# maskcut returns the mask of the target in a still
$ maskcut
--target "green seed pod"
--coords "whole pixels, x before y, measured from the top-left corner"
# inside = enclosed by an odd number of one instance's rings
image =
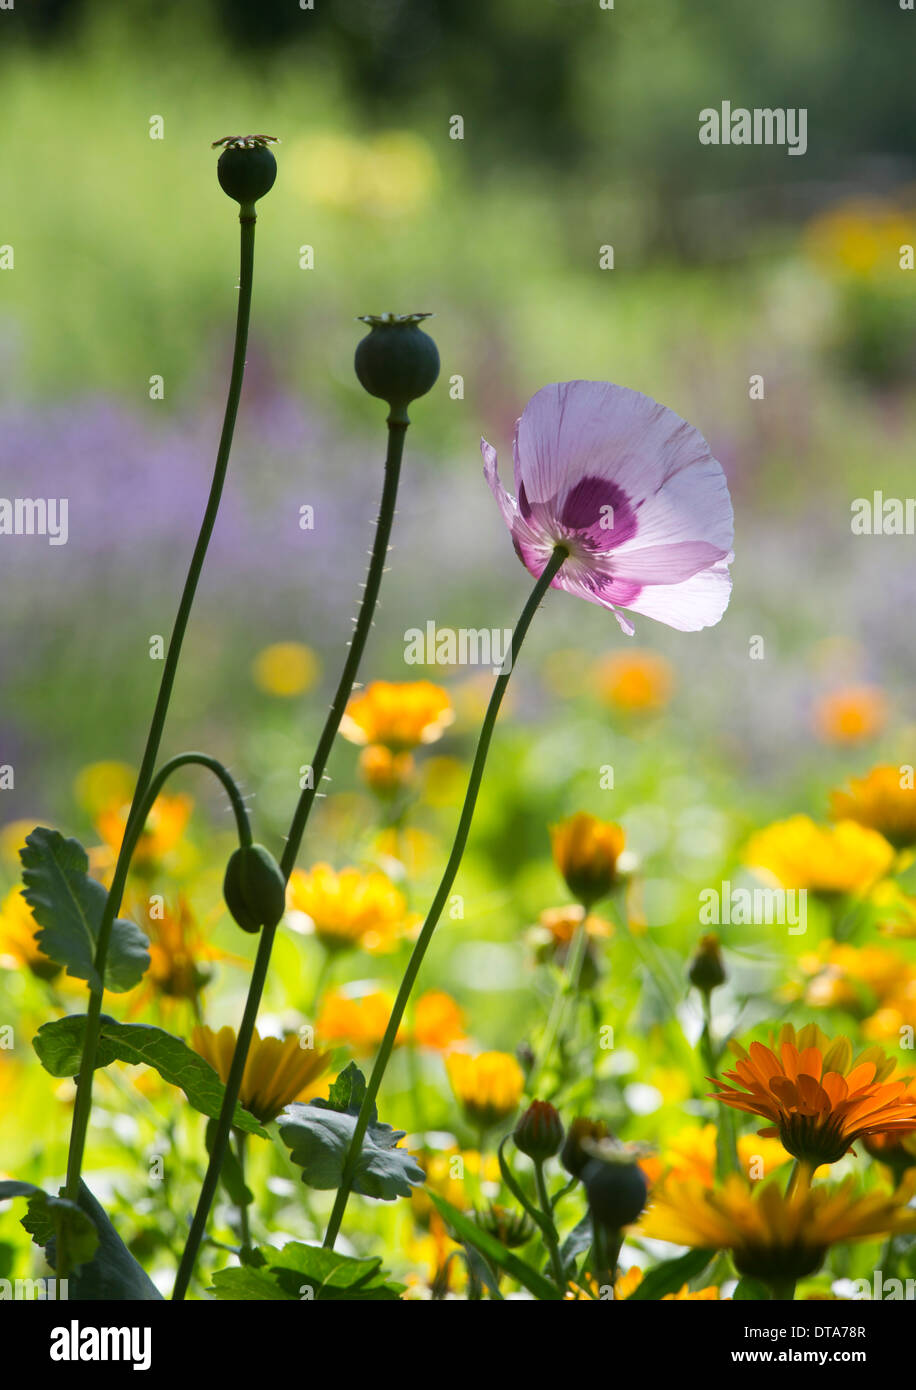
[[[635,1163],[618,1162],[593,1159],[586,1164],[582,1174],[592,1219],[609,1230],[616,1231],[636,1220],[645,1206],[648,1194],[648,1183],[644,1173]]]
[[[278,863],[263,845],[254,844],[237,848],[228,861],[223,886],[224,898],[231,914],[238,925],[247,932],[256,933],[264,926],[275,927],[285,912],[286,898],[286,884]]]
[[[396,315],[388,313],[377,316],[360,316],[360,321],[370,324],[370,332],[358,344],[355,355],[355,370],[360,383],[368,393],[387,402],[394,412],[406,412],[407,405],[430,390],[438,378],[440,362],[436,344],[419,326],[420,322],[431,315],[423,313]]]
[[[253,207],[254,203],[269,192],[275,182],[277,171],[276,159],[267,145],[277,142],[275,137],[259,135],[226,137],[213,143],[213,147],[224,146],[223,151],[218,161],[217,174],[220,185],[226,194],[244,206]]]

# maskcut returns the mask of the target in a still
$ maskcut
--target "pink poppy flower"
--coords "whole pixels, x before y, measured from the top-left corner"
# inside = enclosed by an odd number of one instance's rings
[[[498,475],[496,450],[483,439],[484,473],[511,533],[519,557],[531,574],[538,578],[558,542],[567,545],[570,553],[551,585],[612,610],[623,631],[631,636],[635,628],[620,608],[647,616],[686,632],[718,623],[730,599],[733,514],[725,476],[700,433],[669,409],[640,393],[611,383],[574,381],[545,386],[530,399],[516,427],[514,446],[515,499],[507,492]]]

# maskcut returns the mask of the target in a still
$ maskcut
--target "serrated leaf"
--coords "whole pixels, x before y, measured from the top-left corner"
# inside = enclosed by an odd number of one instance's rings
[[[353,1063],[342,1076],[347,1077],[342,1087],[331,1087],[331,1099],[289,1104],[278,1118],[279,1134],[289,1149],[293,1162],[302,1169],[302,1182],[318,1190],[336,1189],[340,1186],[345,1161],[356,1124],[360,1102],[353,1099],[365,1095],[365,1084],[359,1069]],[[354,1192],[383,1200],[393,1200],[398,1196],[410,1196],[411,1187],[425,1182],[425,1174],[408,1152],[397,1147],[405,1132],[395,1130],[373,1117],[365,1133],[352,1188]],[[337,1108],[346,1094],[350,1105],[343,1111]]]
[[[122,1023],[102,1014],[95,1067],[104,1067],[114,1061],[151,1066],[167,1082],[182,1089],[191,1105],[209,1118],[218,1118],[224,1092],[223,1084],[213,1067],[180,1039],[152,1025]],[[33,1040],[33,1046],[46,1070],[53,1076],[66,1077],[78,1074],[86,1025],[85,1015],[72,1015],[43,1025]],[[232,1124],[237,1128],[266,1138],[267,1133],[254,1117],[237,1103]]]
[[[470,1218],[455,1208],[437,1193],[429,1191],[428,1196],[459,1239],[475,1249],[497,1268],[501,1268],[538,1299],[544,1301],[559,1301],[563,1296],[555,1285],[480,1227]]]
[[[20,854],[23,866],[23,894],[40,928],[35,937],[43,952],[71,976],[86,981],[94,991],[101,987],[94,961],[99,929],[107,897],[105,886],[88,876],[89,861],[85,849],[74,839],[65,839],[59,832],[39,826],[28,835]],[[125,992],[140,982],[149,965],[148,939],[133,922],[118,918],[113,922],[105,970],[105,988],[113,992]]]
[[[296,1301],[295,1296],[283,1290],[269,1271],[245,1266],[239,1266],[219,1271],[214,1274],[210,1291],[218,1301]]]
[[[684,1284],[697,1277],[707,1268],[716,1252],[700,1249],[688,1251],[685,1255],[661,1263],[648,1271],[627,1301],[661,1300],[667,1294],[678,1292]]]
[[[349,1112],[357,1115],[366,1091],[366,1084],[364,1075],[352,1060],[330,1086],[328,1100],[316,1099],[315,1104],[320,1107],[334,1110],[343,1113]],[[375,1119],[377,1113],[373,1107],[372,1119]]]
[[[265,1265],[264,1251],[259,1252],[262,1262],[259,1268],[235,1268],[218,1272],[213,1277],[212,1293],[220,1300],[236,1299],[265,1301],[310,1299],[316,1301],[399,1301],[405,1286],[389,1282],[378,1257],[359,1258],[291,1241],[280,1251],[268,1250],[269,1266]]]

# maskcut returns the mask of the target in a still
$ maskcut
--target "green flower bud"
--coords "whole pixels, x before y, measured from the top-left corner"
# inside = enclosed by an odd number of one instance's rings
[[[263,845],[253,844],[235,849],[228,862],[224,879],[223,892],[227,906],[236,923],[246,932],[257,933],[262,926],[273,927],[280,921],[286,907],[286,884],[278,863],[270,852]]]
[[[535,1099],[519,1119],[513,1135],[516,1146],[521,1152],[536,1160],[542,1161],[555,1156],[563,1144],[564,1128],[558,1111],[549,1103]]]
[[[586,1163],[581,1175],[584,1184],[593,1221],[612,1231],[617,1231],[636,1220],[645,1206],[648,1194],[648,1183],[645,1175],[638,1165],[632,1162],[593,1158]]]
[[[360,316],[360,321],[370,324],[370,332],[358,344],[355,355],[355,370],[360,383],[368,393],[386,401],[394,413],[405,413],[410,402],[428,392],[438,378],[440,361],[436,344],[419,326],[420,322],[431,315],[423,313],[396,315],[388,313],[377,316]]]
[[[275,182],[277,171],[276,160],[268,145],[277,142],[276,137],[261,135],[225,137],[213,143],[213,148],[224,146],[223,151],[218,161],[217,172],[219,183],[225,193],[246,208],[253,210],[254,203],[269,192]]]
[[[507,1249],[517,1248],[527,1244],[535,1232],[535,1224],[525,1212],[512,1210],[491,1202],[485,1210],[476,1212],[478,1226],[496,1239]]]
[[[721,954],[718,937],[714,934],[707,934],[700,939],[695,953],[688,966],[688,978],[691,984],[702,992],[708,994],[715,988],[724,984],[727,978]]]

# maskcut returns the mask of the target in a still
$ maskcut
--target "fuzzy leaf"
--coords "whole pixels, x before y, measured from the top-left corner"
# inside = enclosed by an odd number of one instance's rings
[[[339,1188],[350,1142],[354,1132],[361,1098],[365,1093],[364,1078],[352,1063],[332,1087],[329,1100],[289,1104],[278,1119],[280,1136],[290,1151],[292,1160],[302,1169],[302,1182],[315,1189],[324,1190]],[[396,1147],[405,1134],[377,1121],[375,1111],[365,1134],[353,1184],[353,1192],[383,1200],[393,1200],[398,1196],[409,1196],[412,1187],[426,1180],[423,1171],[407,1151]],[[345,1098],[350,1102],[345,1110],[339,1109]]]
[[[102,1014],[96,1061],[96,1067],[105,1067],[114,1061],[152,1066],[165,1081],[182,1089],[193,1107],[210,1118],[218,1117],[225,1088],[214,1069],[180,1039],[154,1026],[122,1023]],[[53,1076],[62,1077],[78,1075],[86,1021],[84,1015],[72,1015],[43,1025],[33,1040],[33,1045],[45,1069]],[[267,1133],[253,1116],[237,1104],[233,1122],[236,1128],[265,1137]]]
[[[102,884],[88,876],[89,857],[76,839],[65,839],[59,832],[39,826],[28,835],[20,854],[23,866],[23,895],[41,929],[35,936],[43,952],[70,976],[87,981],[93,991],[101,987],[94,960],[99,928],[108,894]],[[118,918],[113,923],[105,971],[105,988],[113,992],[125,992],[140,982],[149,965],[148,939],[133,922]]]

